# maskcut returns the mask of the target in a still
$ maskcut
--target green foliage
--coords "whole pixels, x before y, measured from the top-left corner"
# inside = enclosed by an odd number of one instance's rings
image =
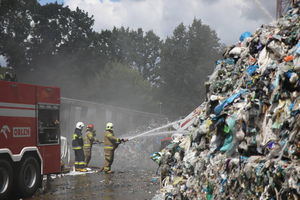
[[[163,46],[161,54],[161,68],[159,73],[161,77],[158,97],[162,102],[164,106],[164,112],[170,115],[176,116],[181,115],[185,115],[201,104],[205,97],[205,93],[204,82],[206,81],[207,77],[213,71],[213,61],[216,60],[220,52],[220,43],[215,32],[210,29],[208,25],[203,25],[200,20],[194,19],[192,25],[187,28],[182,24],[178,25],[175,29],[172,36],[168,38]]]
[[[0,54],[5,55],[8,59],[10,65],[16,67],[20,66],[27,67],[26,46],[26,40],[31,31],[31,26],[30,21],[31,23],[32,14],[35,10],[39,8],[39,5],[36,0],[29,0],[25,1],[15,0],[1,0],[0,3]]]
[[[61,5],[56,3],[54,4],[48,4],[41,7],[33,18],[35,25],[32,30],[32,37],[29,43],[29,49],[27,53],[28,57],[31,57],[32,63],[31,62],[33,68],[37,68],[42,64],[41,61],[46,61],[50,58],[56,55],[64,55],[75,54],[88,51],[91,42],[90,39],[93,34],[92,27],[94,20],[86,13],[77,8],[76,11],[71,11],[68,7],[64,7]]]
[[[159,67],[160,51],[162,43],[159,37],[152,31],[144,33],[142,29],[138,29],[137,31],[126,29],[123,27],[119,28],[121,29],[113,28],[111,38],[112,52],[112,59],[119,62],[126,63],[135,69],[139,71],[142,76],[153,84],[155,84],[158,76],[156,72]]]

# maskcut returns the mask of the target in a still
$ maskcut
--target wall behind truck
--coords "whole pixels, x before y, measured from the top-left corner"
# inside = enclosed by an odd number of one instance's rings
[[[75,124],[79,121],[85,122],[85,125],[91,123],[95,125],[96,137],[101,140],[103,139],[103,133],[107,122],[111,122],[114,124],[115,134],[118,137],[124,137],[128,135],[136,134],[140,131],[146,130],[152,127],[167,123],[167,118],[161,115],[133,110],[92,102],[66,98],[61,98],[60,121],[61,135],[66,137],[70,145],[71,143],[71,139],[75,128]],[[145,154],[139,149],[135,148],[135,146],[147,146],[147,153],[157,151],[159,150],[160,140],[162,138],[150,138],[142,140],[129,144],[133,148],[129,151],[132,152],[138,151],[137,154]],[[98,145],[94,145],[93,152],[93,156],[90,164],[98,166],[102,164],[103,160],[95,157],[103,157],[102,147]],[[74,159],[74,154],[71,149],[71,163]],[[86,129],[84,128],[83,134]]]

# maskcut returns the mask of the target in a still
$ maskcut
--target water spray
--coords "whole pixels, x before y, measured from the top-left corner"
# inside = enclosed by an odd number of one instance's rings
[[[180,131],[174,130],[176,131],[167,131],[157,132],[145,135],[144,136],[144,137],[153,136],[162,135],[169,134],[173,134],[177,133],[184,134],[189,132],[187,131]]]
[[[164,131],[156,132],[162,129],[167,128],[175,124],[176,124],[182,120],[178,120],[173,122],[172,122],[157,128],[155,128],[151,130],[144,132],[134,136],[130,136],[126,137],[126,139],[131,140],[139,137],[146,136],[151,136],[165,134],[178,133],[178,131]],[[151,133],[153,134],[150,134]]]
[[[257,5],[260,10],[261,8],[261,10],[272,22],[274,19],[274,18],[270,13],[262,4],[259,0],[254,0],[255,4]]]

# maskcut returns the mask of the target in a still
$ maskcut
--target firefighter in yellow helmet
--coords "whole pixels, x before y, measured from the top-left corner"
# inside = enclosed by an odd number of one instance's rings
[[[129,140],[127,139],[121,139],[114,136],[113,128],[113,124],[110,122],[106,124],[106,130],[104,134],[104,148],[105,160],[103,170],[106,173],[113,173],[112,169],[111,171],[111,166],[113,162],[114,158],[114,152],[115,150],[121,142],[125,142]]]
[[[83,130],[84,124],[83,122],[78,122],[76,125],[76,126],[72,139],[72,149],[74,150],[75,156],[75,170],[77,171],[84,172],[88,171],[85,168],[86,165],[85,160],[83,149],[82,128]]]
[[[102,143],[97,139],[95,138],[96,134],[94,129],[94,125],[92,124],[88,124],[87,127],[85,135],[83,140],[84,142],[83,148],[85,157],[85,162],[87,167],[91,159],[92,149],[93,144],[96,143]]]

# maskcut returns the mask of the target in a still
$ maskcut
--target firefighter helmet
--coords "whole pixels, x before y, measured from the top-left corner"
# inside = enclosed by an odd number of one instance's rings
[[[106,124],[106,130],[113,130],[113,123],[109,122]]]
[[[88,124],[87,127],[87,129],[89,129],[93,130],[94,129],[94,125],[92,124]]]
[[[82,122],[77,122],[76,127],[76,128],[81,129],[84,127],[84,123]]]

